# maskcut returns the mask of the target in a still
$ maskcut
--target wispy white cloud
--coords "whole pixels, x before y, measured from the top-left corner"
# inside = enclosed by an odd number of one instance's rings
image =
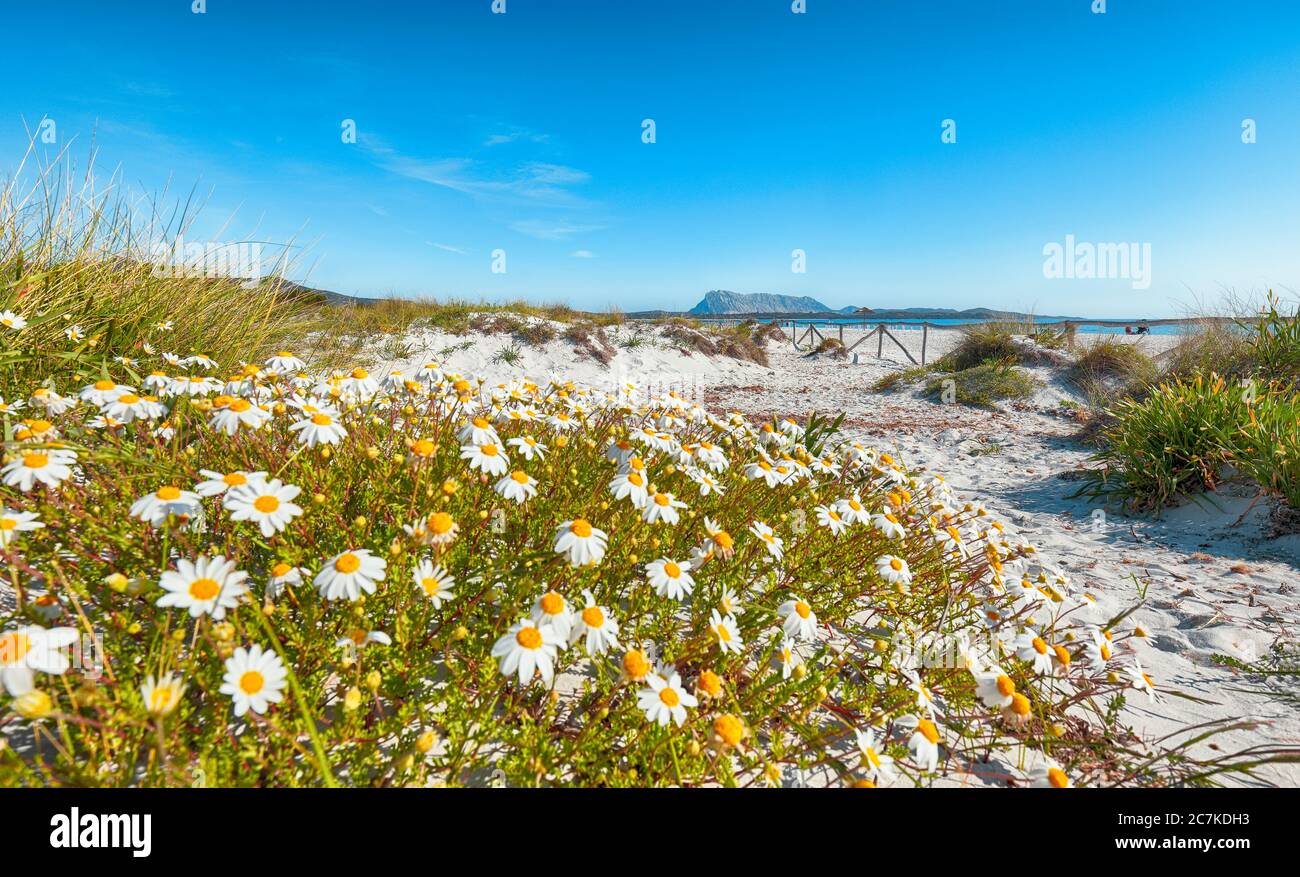
[[[512,229],[522,234],[543,240],[564,240],[574,235],[599,230],[604,226],[591,223],[582,223],[563,220],[528,219],[515,221],[509,224]]]
[[[595,254],[592,251],[584,249],[580,249],[575,251],[571,254],[573,258],[590,259],[595,258]]]
[[[461,255],[467,255],[468,253],[465,249],[442,243],[430,241],[426,241],[426,244],[441,250]]]
[[[504,131],[494,133],[488,136],[484,142],[484,146],[496,146],[521,141],[536,143],[544,143],[549,142],[549,135],[536,132],[524,128],[512,127]]]
[[[590,175],[579,169],[551,163],[534,161],[509,165],[463,157],[425,158],[403,154],[374,136],[363,134],[359,141],[377,165],[391,173],[466,194],[477,199],[524,206],[578,209],[593,205],[571,189],[590,181]]]

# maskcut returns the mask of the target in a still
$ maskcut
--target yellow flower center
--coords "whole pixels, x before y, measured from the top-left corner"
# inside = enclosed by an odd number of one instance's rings
[[[115,382],[106,379],[102,379],[95,382],[93,386],[95,390],[103,392],[106,391],[110,391],[116,387]]]
[[[7,666],[16,664],[24,659],[31,650],[32,644],[30,639],[26,634],[19,632],[9,632],[0,637],[0,664]]]
[[[229,406],[230,410],[237,413],[241,413],[249,410],[252,406],[248,400],[240,398],[233,400]]]
[[[281,577],[287,574],[292,568],[289,563],[281,562],[275,564],[271,571],[273,576],[277,577]]]
[[[264,514],[269,514],[274,512],[280,507],[280,502],[277,497],[270,495],[264,495],[258,497],[253,504],[255,509]]]
[[[451,530],[454,524],[454,520],[450,514],[445,512],[435,512],[428,518],[428,527],[435,535],[445,535]]]
[[[324,426],[329,425],[333,422],[331,416],[323,413],[316,413],[311,416],[311,423],[317,426]]]
[[[633,679],[641,679],[650,671],[650,665],[643,653],[639,650],[629,650],[624,656],[622,663],[624,671]]]
[[[661,702],[670,708],[678,706],[680,702],[680,698],[676,690],[668,686],[666,686],[660,690],[658,696]]]
[[[483,455],[491,457],[498,455],[498,450],[495,444],[485,444],[480,447],[480,451]]]
[[[37,453],[23,455],[23,466],[30,469],[40,469],[46,467],[49,462],[48,455]]]
[[[351,374],[351,378],[358,380],[365,380],[369,375],[365,369],[358,367],[353,370]]]
[[[802,618],[807,619],[811,614],[811,609],[809,605],[802,601],[796,601],[794,608],[795,612]]]
[[[1031,706],[1027,697],[1019,692],[1012,694],[1012,702],[1010,708],[1013,713],[1021,718],[1028,717],[1031,711]]]
[[[218,593],[220,589],[220,585],[216,580],[209,578],[200,578],[193,581],[189,587],[189,592],[192,597],[197,600],[204,601],[213,599]]]
[[[1016,687],[1014,681],[1009,677],[1005,675],[999,675],[996,680],[996,687],[998,691],[1002,696],[1007,697],[1012,696],[1015,692]]]
[[[680,566],[671,561],[664,564],[663,571],[668,577],[675,579],[680,577],[682,573]]]
[[[348,552],[338,557],[334,564],[335,569],[340,573],[345,574],[350,574],[356,572],[359,568],[361,564],[361,560],[354,553]]]
[[[134,405],[140,401],[140,396],[133,394],[124,394],[119,396],[117,402],[128,405]]]
[[[520,484],[527,484],[529,480],[529,476],[524,472],[520,470],[515,470],[511,475],[512,480]]]
[[[485,419],[481,417],[475,417],[473,420],[473,425],[479,429],[486,429],[490,428],[490,423]]]
[[[644,485],[644,479],[638,472],[630,472],[627,477],[627,481],[635,486],[640,487]]]
[[[721,642],[730,642],[732,638],[730,633],[725,624],[718,624],[714,629],[716,634]]]
[[[700,688],[711,697],[716,697],[721,693],[722,685],[721,680],[716,673],[706,670],[701,675],[699,681]]]
[[[902,560],[896,557],[890,559],[889,565],[895,572],[901,572],[903,565]]]
[[[552,615],[558,615],[564,610],[564,602],[562,597],[556,591],[550,591],[543,596],[540,601],[540,607],[545,614]]]
[[[581,615],[583,621],[586,626],[593,628],[601,628],[604,623],[604,615],[602,610],[597,606],[591,606],[584,609]]]
[[[169,502],[179,499],[181,492],[178,487],[169,485],[161,488],[156,492],[157,499]]]
[[[255,670],[248,670],[243,673],[239,680],[239,686],[246,694],[251,696],[262,690],[265,684],[265,680],[262,674]]]
[[[235,487],[245,485],[248,481],[247,476],[240,472],[233,472],[223,476],[222,481],[229,487]]]
[[[522,627],[516,635],[516,640],[518,644],[524,648],[532,650],[539,648],[542,644],[542,636],[536,627]]]
[[[1032,639],[1032,648],[1039,654],[1046,654],[1048,651],[1048,647],[1044,640],[1038,636]]]
[[[1047,773],[1047,777],[1049,784],[1052,788],[1065,788],[1069,787],[1069,779],[1065,772],[1058,768],[1054,767],[1048,769]]]
[[[939,734],[937,728],[933,722],[927,719],[919,719],[917,727],[917,732],[921,734],[926,740],[932,744],[937,744],[939,740]]]
[[[591,536],[593,531],[592,525],[586,520],[580,518],[572,521],[570,525],[570,531],[576,536],[580,538],[587,538]]]
[[[739,744],[744,736],[745,730],[743,725],[739,719],[729,714],[724,714],[716,719],[713,724],[713,729],[716,736],[724,745],[733,747]]]
[[[428,439],[419,439],[412,444],[412,452],[419,456],[424,457],[430,456],[434,453],[435,447],[434,443]]]
[[[670,505],[671,499],[667,494],[657,493],[654,497],[655,504],[661,507],[665,507]]]
[[[1068,666],[1071,662],[1071,656],[1066,648],[1058,644],[1052,648],[1057,660],[1062,664]]]

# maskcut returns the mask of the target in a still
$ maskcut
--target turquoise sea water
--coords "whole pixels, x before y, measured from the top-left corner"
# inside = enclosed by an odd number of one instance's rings
[[[901,318],[887,318],[881,319],[839,315],[796,320],[799,324],[814,321],[820,323],[866,323],[870,325],[886,324],[891,325],[923,322],[921,320]],[[1084,334],[1125,334],[1125,326],[1095,325],[1081,323],[1077,325],[1077,332]],[[1149,335],[1171,335],[1183,333],[1189,329],[1186,325],[1158,325],[1149,327]],[[938,318],[923,320],[933,325],[972,325],[991,321],[975,319]],[[1046,327],[1055,325],[1060,321],[1048,320],[1035,320],[1035,326]],[[1128,325],[1137,326],[1143,321],[1135,319]]]

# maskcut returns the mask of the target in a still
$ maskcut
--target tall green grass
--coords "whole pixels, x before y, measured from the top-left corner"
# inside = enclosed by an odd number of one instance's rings
[[[97,180],[92,160],[80,170],[66,150],[46,161],[32,146],[12,176],[0,182],[0,309],[13,311],[28,322],[24,329],[0,331],[0,392],[26,392],[56,371],[83,377],[108,371],[130,377],[130,367],[120,360],[137,358],[146,344],[180,355],[203,353],[232,369],[307,330],[320,310],[273,276],[248,288],[237,278],[180,275],[157,270],[150,260],[153,246],[184,236],[196,216],[187,205],[166,216],[125,196],[119,175]],[[78,340],[65,334],[75,327],[82,337]]]

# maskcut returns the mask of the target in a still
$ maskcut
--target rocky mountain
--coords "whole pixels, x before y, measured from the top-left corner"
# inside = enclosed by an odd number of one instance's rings
[[[707,293],[701,301],[687,313],[699,315],[742,314],[786,314],[851,312],[854,308],[847,308],[836,311],[817,300],[807,296],[794,296],[760,293],[748,294],[722,290],[714,290]]]

